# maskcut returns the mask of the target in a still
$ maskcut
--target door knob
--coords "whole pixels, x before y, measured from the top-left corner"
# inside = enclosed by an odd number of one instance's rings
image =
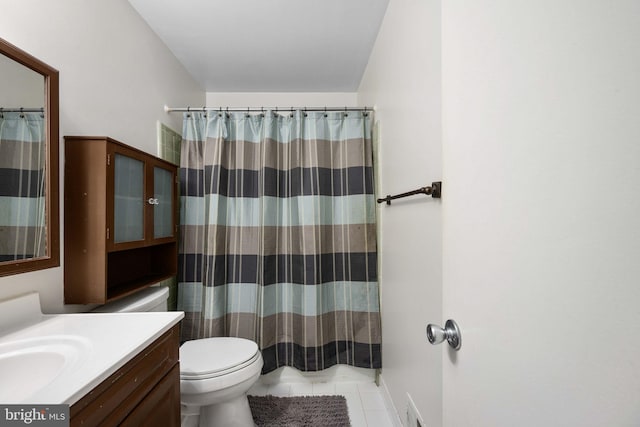
[[[442,343],[445,339],[454,350],[459,350],[461,346],[461,336],[459,328],[455,321],[451,319],[446,321],[444,329],[437,325],[431,324],[427,325],[426,332],[428,340],[431,344],[436,345]]]

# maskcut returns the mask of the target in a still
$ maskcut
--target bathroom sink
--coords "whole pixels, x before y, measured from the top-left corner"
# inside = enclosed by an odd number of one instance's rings
[[[157,339],[176,325],[185,315],[181,312],[127,313],[88,313],[42,314],[39,295],[33,291],[13,298],[5,299],[0,298],[0,404],[75,404]]]
[[[83,363],[89,355],[91,344],[86,338],[73,336],[59,335],[48,335],[48,336],[11,341],[0,344],[0,402],[6,403],[23,401],[50,387],[55,387],[56,382],[64,380],[65,373],[71,372]]]

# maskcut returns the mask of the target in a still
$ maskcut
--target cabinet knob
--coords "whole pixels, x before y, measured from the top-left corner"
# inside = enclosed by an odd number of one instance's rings
[[[158,199],[154,198],[149,198],[148,200],[148,204],[153,205],[158,205],[159,203]]]

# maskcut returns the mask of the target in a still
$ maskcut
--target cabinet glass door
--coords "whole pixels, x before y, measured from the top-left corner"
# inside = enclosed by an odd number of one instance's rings
[[[154,238],[173,237],[173,175],[171,171],[158,167],[154,167]]]
[[[142,240],[144,239],[144,162],[117,153],[115,154],[114,185],[114,242],[117,243]]]

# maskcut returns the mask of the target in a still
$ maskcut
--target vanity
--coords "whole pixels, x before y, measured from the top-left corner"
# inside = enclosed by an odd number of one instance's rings
[[[71,426],[124,425],[138,426],[144,425],[180,426],[179,337],[179,322],[184,316],[183,312],[97,313],[43,315],[40,310],[39,297],[36,292],[0,302],[0,370],[3,380],[0,384],[0,401],[4,404],[66,404],[70,406]]]

